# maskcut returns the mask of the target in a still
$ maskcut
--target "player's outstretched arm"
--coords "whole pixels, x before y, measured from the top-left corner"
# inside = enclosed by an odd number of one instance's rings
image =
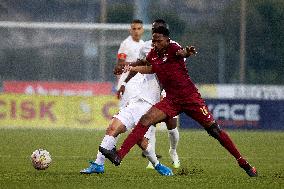
[[[180,57],[186,58],[193,55],[197,54],[197,52],[194,46],[186,46],[185,48],[178,50],[176,54],[178,56],[182,56]]]
[[[152,69],[152,66],[133,66],[135,67],[129,65],[125,66],[124,70],[126,71],[137,72],[138,72],[142,74],[152,74],[154,73]]]
[[[121,75],[123,72],[124,65],[122,66],[123,65],[119,65],[117,64],[114,68],[113,73],[116,75]]]
[[[130,71],[127,77],[124,81],[119,89],[118,88],[117,95],[117,96],[119,100],[124,93],[125,91],[125,86],[129,80],[135,76],[138,72],[134,71]],[[130,65],[136,67],[134,66],[145,65],[150,64],[145,60],[139,60],[139,59],[135,62],[134,62],[126,64],[126,65]],[[120,72],[126,71],[124,72],[129,71],[129,70],[124,69],[126,68],[120,68],[122,69],[118,72],[122,71]]]
[[[123,73],[124,72],[126,72],[124,68],[125,68],[126,65],[131,65],[133,67],[137,66],[141,66],[150,65],[150,63],[145,59],[139,59],[135,62],[125,62],[125,64],[117,64],[115,67],[113,72],[115,75],[119,75]]]
[[[150,65],[150,63],[145,59],[137,59],[137,61],[135,62],[131,62],[127,65],[130,65],[134,67],[137,66],[143,66]]]

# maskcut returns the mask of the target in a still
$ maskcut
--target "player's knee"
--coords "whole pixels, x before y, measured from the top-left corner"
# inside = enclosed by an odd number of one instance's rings
[[[116,137],[117,136],[120,134],[125,132],[124,129],[125,131],[125,127],[122,125],[110,124],[106,131],[106,134],[112,136]]]
[[[110,124],[106,130],[106,134],[112,136],[116,133],[116,127],[114,125]]]
[[[205,129],[209,135],[215,138],[216,139],[218,139],[220,137],[221,129],[219,125],[215,122],[212,124],[210,124],[212,125],[206,128]]]
[[[142,116],[140,120],[140,123],[144,125],[145,126],[150,126],[152,123],[152,117],[150,115],[146,114]]]
[[[170,130],[175,129],[177,126],[177,119],[175,118],[173,118],[166,121],[166,123],[167,129]]]

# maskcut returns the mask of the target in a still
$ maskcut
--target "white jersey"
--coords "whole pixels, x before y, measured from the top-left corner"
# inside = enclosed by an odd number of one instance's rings
[[[121,98],[120,103],[120,108],[125,107],[132,99],[132,101],[138,98],[138,97],[140,93],[140,85],[143,81],[144,80],[144,76],[142,74],[138,73],[126,84],[125,92]],[[138,42],[134,41],[131,36],[129,36],[122,42],[118,51],[118,55],[122,53],[126,54],[126,62],[133,62],[137,60],[139,56],[140,48],[144,45],[144,41],[142,39]],[[128,76],[129,72],[121,74],[120,78],[118,82],[117,89],[119,89],[122,83],[126,78]]]
[[[149,40],[145,42],[143,46],[140,50],[139,57],[139,59],[144,59],[146,58],[148,54],[151,50],[153,48],[152,44],[152,40]],[[163,90],[161,94],[164,98],[166,96],[166,92]],[[172,40],[169,41],[172,43],[174,43],[180,46],[178,43]],[[154,75],[157,82],[158,83],[157,79],[155,74],[146,74],[150,76],[150,75]],[[160,90],[160,85],[159,87],[159,93],[161,89]],[[158,90],[155,90],[156,93]]]
[[[139,40],[139,42],[132,40],[134,39],[130,36],[128,36],[120,45],[120,47],[118,51],[118,54],[123,53],[127,55],[126,58],[126,62],[135,62],[139,56],[140,49],[141,49],[145,42],[143,40]]]
[[[143,95],[143,99],[152,104],[155,104],[160,101],[160,93],[161,91],[160,86],[155,74],[144,74],[145,76],[144,84],[143,85],[144,89],[143,90],[148,92],[144,92]],[[149,40],[145,42],[143,46],[140,50],[139,57],[139,59],[145,59],[148,54],[152,48],[152,40]]]

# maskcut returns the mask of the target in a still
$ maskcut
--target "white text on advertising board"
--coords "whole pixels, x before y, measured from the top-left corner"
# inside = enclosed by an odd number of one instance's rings
[[[260,105],[256,104],[233,104],[222,103],[215,105],[209,104],[208,107],[209,109],[212,113],[215,119],[233,120],[236,121],[259,121],[260,119],[259,113],[260,107]]]

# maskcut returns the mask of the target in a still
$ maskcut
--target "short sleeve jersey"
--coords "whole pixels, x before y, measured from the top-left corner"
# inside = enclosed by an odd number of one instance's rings
[[[144,80],[144,76],[142,74],[138,73],[127,83],[125,92],[120,101],[120,108],[124,107],[132,100],[139,98],[140,91],[139,87]],[[142,39],[138,42],[134,41],[131,36],[128,36],[121,44],[119,48],[118,53],[119,54],[124,53],[126,56],[125,62],[133,62],[137,60],[139,56],[140,48],[144,45],[144,41]],[[118,82],[117,89],[119,89],[122,83],[126,78],[128,76],[129,72],[122,74]]]
[[[191,80],[188,74],[188,71],[185,64],[184,58],[176,56],[176,52],[182,48],[178,44],[170,42],[170,43],[165,53],[159,54],[154,50],[156,49],[152,49],[147,56],[147,61],[151,63],[153,71],[157,76],[160,83],[165,90],[167,95],[167,97],[176,99],[177,98],[181,99],[190,97],[193,93],[198,93],[198,91],[194,84]]]
[[[154,104],[160,101],[160,94],[161,90],[155,74],[144,74],[145,78],[143,84],[140,86],[142,91],[141,97],[148,102],[152,104]],[[152,48],[152,40],[149,40],[145,42],[143,46],[140,50],[139,55],[139,59],[145,59],[147,55],[150,51]]]
[[[125,61],[128,62],[135,62],[139,56],[140,49],[141,49],[144,44],[144,42],[143,40],[139,40],[139,42],[133,40],[131,36],[128,36],[121,44],[118,51],[118,54],[120,54],[122,53],[126,55],[126,57]]]

